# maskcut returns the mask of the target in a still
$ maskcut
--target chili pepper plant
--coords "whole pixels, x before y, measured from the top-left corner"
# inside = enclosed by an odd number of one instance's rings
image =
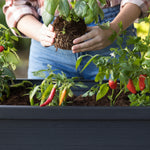
[[[72,88],[83,87],[81,88],[86,88],[88,87],[81,82],[74,82],[79,78],[74,77],[70,78],[67,78],[65,74],[63,72],[56,74],[53,72],[56,70],[52,70],[51,65],[48,65],[48,69],[46,70],[40,70],[32,73],[36,76],[38,76],[44,78],[41,83],[40,85],[34,85],[34,87],[32,87],[29,95],[30,99],[30,104],[33,105],[40,105],[41,107],[46,106],[61,106],[66,105],[66,99],[68,96],[71,97],[74,95],[72,89]],[[36,104],[34,101],[34,97],[35,97],[40,100]],[[47,77],[45,77],[45,71],[49,72],[49,76]]]
[[[99,6],[97,2],[97,0],[71,0],[70,5],[68,1],[69,0],[45,0],[44,3],[44,10],[42,16],[43,21],[46,26],[47,26],[51,23],[53,24],[54,28],[55,31],[57,35],[55,39],[55,43],[54,44],[56,48],[59,48],[71,50],[71,48],[73,45],[73,40],[78,37],[86,33],[86,24],[89,24],[93,22],[97,23],[100,16],[102,20],[104,16],[104,14],[102,10]],[[99,0],[100,3],[102,7],[106,4],[106,0]]]
[[[98,72],[95,78],[95,81],[97,84],[93,86],[90,90],[85,93],[84,96],[97,94],[96,95],[96,101],[100,101],[102,97],[104,97],[108,92],[111,88],[112,94],[108,97],[110,101],[110,105],[114,105],[116,101],[116,100],[121,93],[125,93],[129,92],[128,96],[130,100],[130,105],[133,106],[150,106],[150,95],[147,93],[150,93],[150,34],[150,22],[149,18],[145,18],[140,21],[144,21],[148,23],[149,23],[149,31],[147,36],[143,39],[139,37],[135,36],[129,36],[128,40],[126,41],[127,45],[124,49],[121,45],[123,41],[123,37],[125,33],[122,32],[123,27],[121,22],[118,24],[120,28],[120,31],[118,35],[114,32],[110,38],[110,40],[114,40],[114,38],[115,38],[119,46],[119,50],[118,48],[112,48],[110,49],[111,53],[111,55],[106,57],[106,56],[97,55],[93,56],[89,55],[84,55],[79,57],[76,64],[76,68],[78,68],[83,58],[84,57],[88,57],[90,58],[86,65],[83,67],[82,71],[92,62],[95,64],[99,71]],[[134,45],[133,49],[128,48],[130,45]],[[118,93],[114,95],[114,93],[119,87]],[[107,82],[103,82],[105,78],[109,81]]]
[[[18,38],[11,33],[11,29],[1,24],[0,25],[0,99],[3,100],[3,96],[4,92],[7,96],[9,96],[10,90],[9,86],[8,81],[11,81],[11,84],[13,84],[13,80],[15,79],[15,75],[13,71],[16,69],[16,66],[19,61],[19,57],[16,52],[17,51],[15,47],[14,46],[14,42],[18,41]]]

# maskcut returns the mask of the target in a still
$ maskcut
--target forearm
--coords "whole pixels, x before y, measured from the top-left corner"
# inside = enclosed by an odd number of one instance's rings
[[[111,28],[117,32],[119,32],[119,30],[120,30],[118,25],[121,21],[123,25],[123,28],[124,30],[130,26],[140,15],[141,14],[141,10],[140,7],[137,6],[137,5],[129,3],[127,3],[121,10],[120,12],[116,17],[111,23]]]
[[[40,33],[40,32],[42,25],[42,23],[37,20],[34,16],[30,15],[25,15],[25,16],[21,18],[17,24],[17,29],[22,33],[28,37],[34,39],[38,41],[40,41],[40,35],[39,37]]]

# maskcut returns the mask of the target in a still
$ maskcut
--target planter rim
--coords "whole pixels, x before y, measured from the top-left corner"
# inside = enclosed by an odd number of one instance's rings
[[[108,107],[82,106],[64,106],[60,107],[56,106],[47,107],[31,106],[15,106],[5,105],[1,105],[0,108],[0,119],[20,119],[18,120],[25,119],[39,119],[44,120],[42,119],[61,120],[69,120],[67,119],[76,120],[150,120],[150,107]]]
[[[55,106],[48,107],[30,106],[24,106],[16,105],[18,106],[10,105],[0,105],[0,119],[20,119],[18,120],[25,119],[30,119],[34,120],[39,119],[44,120],[42,119],[61,120],[66,120],[70,119],[79,120],[150,120],[150,107],[132,107],[128,106],[122,107],[117,106],[113,107],[99,106],[61,106],[63,107]],[[15,82],[19,82],[25,80],[31,81],[33,84],[36,83],[41,83],[42,79],[16,79]],[[87,80],[83,79],[85,80],[79,80],[90,86],[94,84],[92,80]],[[81,93],[85,90],[80,88],[77,92],[75,88],[75,93]]]

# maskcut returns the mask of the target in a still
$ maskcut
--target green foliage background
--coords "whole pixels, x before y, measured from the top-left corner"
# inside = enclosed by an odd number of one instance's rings
[[[135,23],[135,27],[137,30],[137,35],[143,38],[144,37],[148,34],[149,26],[149,24],[147,23],[142,22],[140,23]]]
[[[17,66],[17,68],[14,72],[16,76],[16,78],[27,78],[28,61],[29,53],[30,41],[32,41],[28,38],[19,38],[19,41],[15,43],[15,48],[17,49],[17,53],[19,56],[21,61],[20,62]],[[2,10],[3,5],[5,4],[5,0],[0,0],[0,24],[2,24],[6,26],[7,28],[6,20],[5,22],[5,17]]]
[[[19,42],[16,43],[16,47],[19,51],[22,50],[22,51],[25,50],[29,50],[30,43],[30,39],[26,38],[21,38],[20,37]],[[5,19],[5,17],[3,13],[2,8],[5,3],[5,0],[0,0],[0,23],[6,26],[7,26]]]
[[[5,25],[6,25],[5,18],[2,11],[2,7],[4,4],[4,0],[1,0],[0,3],[0,23],[4,24]]]

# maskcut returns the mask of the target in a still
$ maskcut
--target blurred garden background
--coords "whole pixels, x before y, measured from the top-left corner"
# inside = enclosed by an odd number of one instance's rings
[[[30,40],[29,38],[19,38],[19,39],[18,43],[17,41],[15,46],[17,50],[17,52],[21,60],[17,67],[17,69],[15,71],[16,78],[27,78],[28,61],[29,54]],[[137,35],[143,37],[148,33],[148,24],[146,24],[142,22],[143,23],[136,23],[134,24],[137,29]],[[0,24],[2,24],[6,26],[7,26],[5,19],[5,17],[3,13],[2,8],[5,2],[5,0],[0,0]]]
[[[17,50],[17,52],[20,58],[20,62],[17,66],[17,69],[15,70],[15,74],[17,78],[27,78],[28,61],[29,53],[30,39],[28,38],[19,38],[19,41],[15,43],[15,47]],[[2,24],[6,26],[7,26],[5,19],[5,17],[3,13],[2,8],[5,2],[5,0],[0,0],[0,24]]]

